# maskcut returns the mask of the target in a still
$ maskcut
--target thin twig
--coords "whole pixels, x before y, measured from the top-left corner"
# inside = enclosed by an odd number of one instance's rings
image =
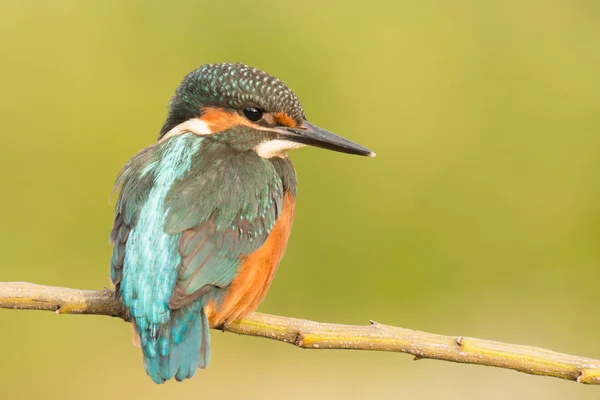
[[[299,319],[255,313],[245,319],[222,327],[225,331],[245,335],[263,337],[289,343],[302,348],[317,349],[344,349],[401,352],[411,354],[417,359],[428,358],[463,363],[485,365],[516,370],[522,372],[571,380],[588,384],[600,384],[600,360],[573,356],[535,347],[510,344],[467,337],[451,337],[385,325],[374,322],[366,326],[357,326],[322,323]],[[54,311],[59,314],[87,314],[104,315],[128,320],[127,313],[120,302],[114,300],[111,290],[93,291],[45,286],[18,282],[6,283],[0,282],[0,308]]]

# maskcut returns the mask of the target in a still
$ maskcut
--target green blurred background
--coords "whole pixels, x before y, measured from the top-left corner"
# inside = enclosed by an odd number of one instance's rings
[[[0,13],[0,111],[2,130],[0,153],[2,281],[16,280],[88,289],[109,286],[109,233],[113,211],[107,200],[116,174],[130,156],[156,139],[169,99],[183,75],[206,62],[239,61],[264,69],[285,81],[300,98],[311,121],[370,147],[379,155],[373,160],[312,149],[292,153],[300,183],[295,226],[284,262],[260,311],[325,321],[362,324],[370,320],[444,334],[473,336],[539,346],[600,359],[600,243],[600,3],[590,0],[500,1],[323,1],[221,1],[2,2]],[[598,399],[598,388],[504,370],[424,360],[417,363],[402,354],[332,351],[303,351],[281,343],[214,332],[211,367],[186,383],[155,386],[143,372],[140,350],[131,346],[129,325],[106,317],[58,316],[51,313],[0,310],[0,399],[132,399],[239,398]]]

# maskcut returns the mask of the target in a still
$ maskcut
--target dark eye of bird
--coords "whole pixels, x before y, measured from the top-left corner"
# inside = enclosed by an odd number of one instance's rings
[[[243,109],[243,112],[246,118],[251,121],[255,122],[260,120],[263,116],[263,112],[260,110],[256,108],[252,107],[247,107]]]

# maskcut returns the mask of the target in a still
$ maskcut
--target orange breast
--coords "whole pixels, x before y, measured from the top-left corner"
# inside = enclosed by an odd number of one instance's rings
[[[263,299],[270,285],[286,247],[291,230],[294,214],[295,198],[287,192],[283,200],[282,210],[280,215],[263,246],[253,253],[244,258],[236,276],[232,282],[222,303],[217,307],[212,300],[205,309],[211,326],[219,326],[237,319],[242,318],[255,310]]]

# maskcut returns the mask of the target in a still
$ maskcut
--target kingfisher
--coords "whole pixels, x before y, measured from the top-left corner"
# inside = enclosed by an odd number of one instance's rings
[[[295,170],[287,154],[288,150],[308,145],[350,154],[374,156],[368,149],[309,123],[297,97],[282,81],[261,70],[239,63],[205,64],[189,73],[180,84],[170,102],[167,116],[156,142],[141,150],[126,163],[118,175],[114,189],[119,191],[110,238],[113,248],[110,270],[116,298],[122,301],[131,318],[134,332],[134,344],[141,346],[145,371],[154,382],[161,383],[173,378],[179,381],[192,377],[197,368],[206,368],[210,355],[209,327],[221,327],[254,311],[266,295],[285,250],[293,223],[297,183]]]

